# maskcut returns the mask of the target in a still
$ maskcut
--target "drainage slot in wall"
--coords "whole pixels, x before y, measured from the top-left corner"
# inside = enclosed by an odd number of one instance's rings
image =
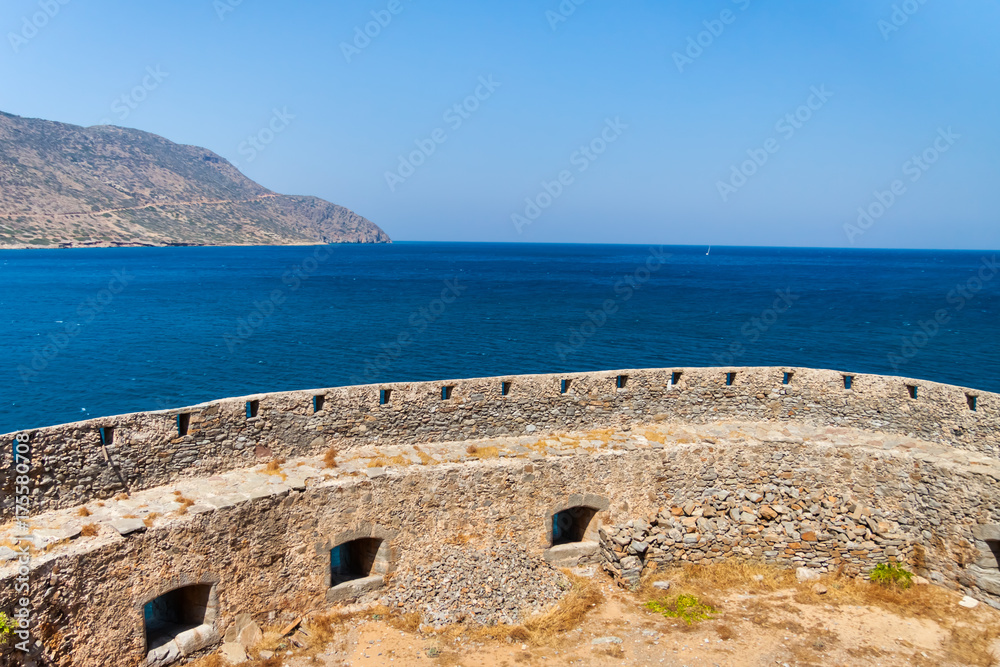
[[[570,387],[571,380],[567,379],[562,379],[560,386],[560,390],[563,394],[567,393]]]
[[[853,376],[847,375],[843,376],[844,388],[847,389],[852,389],[853,381]]]
[[[907,389],[908,393],[910,399],[918,399],[918,387],[914,385],[907,385]]]
[[[320,412],[324,409],[325,401],[325,395],[314,395],[313,398],[313,409],[314,413]]]
[[[785,372],[784,375],[783,380],[783,384],[785,385],[789,385],[794,374],[795,373],[789,372]]]
[[[733,385],[736,376],[736,372],[729,372],[731,373],[726,373],[726,385],[729,386]]]
[[[978,401],[978,397],[973,395],[966,395],[968,406],[971,411],[977,411]]]
[[[331,550],[331,586],[336,586],[345,582],[365,578],[373,575],[377,556],[382,540],[375,538],[362,538],[339,545]]]
[[[582,542],[588,537],[588,531],[598,511],[597,509],[582,506],[570,508],[559,512],[552,516],[552,546]]]
[[[624,389],[628,380],[628,375],[618,375],[616,379],[616,385],[617,389]]]
[[[216,605],[212,595],[212,585],[205,584],[182,587],[164,594],[147,603],[142,610],[149,664],[167,664],[163,660],[170,661],[170,656],[187,655],[219,641],[214,628]]]
[[[390,399],[391,389],[381,389],[379,395],[379,404],[384,405],[389,403]]]
[[[509,394],[511,387],[512,382],[501,381],[501,395],[506,396]]]
[[[679,371],[672,372],[671,385],[677,385],[681,378],[683,373]]]
[[[454,386],[441,386],[441,400],[447,400],[451,399]]]
[[[109,446],[113,444],[114,440],[114,428],[112,425],[107,427],[101,427],[100,432],[101,444],[105,446]]]
[[[177,431],[179,436],[183,436],[187,435],[189,431],[190,414],[177,414]]]
[[[246,415],[247,419],[256,418],[258,414],[259,410],[259,401],[257,400],[246,401]]]

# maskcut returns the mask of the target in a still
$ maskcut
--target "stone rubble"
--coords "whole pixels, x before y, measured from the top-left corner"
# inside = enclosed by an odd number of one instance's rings
[[[443,545],[437,554],[428,554],[424,564],[395,573],[381,599],[382,604],[408,612],[419,611],[425,624],[437,628],[460,622],[488,625],[501,624],[516,624],[558,602],[570,587],[567,578],[539,557],[527,553],[520,545],[505,540],[481,547]]]

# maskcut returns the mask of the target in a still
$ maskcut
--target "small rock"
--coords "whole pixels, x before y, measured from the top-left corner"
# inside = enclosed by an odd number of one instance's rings
[[[821,584],[817,583],[812,587],[812,591],[819,595],[823,595],[827,593],[827,588]]]
[[[926,578],[919,576],[914,576],[912,582],[915,585],[929,585],[930,582]]]
[[[756,582],[763,582],[764,578],[764,575],[758,574],[759,575],[755,575],[751,578]]]
[[[121,519],[113,520],[108,523],[121,535],[124,536],[134,532],[141,532],[146,530],[146,527],[142,520],[138,519],[126,519]]]
[[[245,662],[248,658],[247,654],[243,646],[237,643],[231,642],[223,643],[219,653],[227,663],[235,665]]]
[[[968,596],[966,596],[958,603],[962,608],[973,609],[979,605],[979,601],[975,599]]]
[[[798,567],[796,570],[796,580],[801,583],[819,580],[820,576],[819,572],[810,568],[804,567]]]
[[[657,581],[653,583],[653,587],[662,590],[669,590],[671,583],[668,581]]]
[[[615,644],[621,644],[623,640],[621,638],[613,636],[604,637],[596,638],[591,641],[592,645]]]

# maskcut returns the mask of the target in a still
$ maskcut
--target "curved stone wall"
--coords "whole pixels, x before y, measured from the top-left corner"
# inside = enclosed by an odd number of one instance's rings
[[[124,416],[30,431],[36,481],[44,493],[43,507],[32,506],[33,530],[66,525],[42,542],[29,563],[35,655],[59,666],[142,665],[148,660],[143,606],[183,585],[205,586],[206,622],[164,648],[160,665],[233,632],[241,614],[262,621],[288,619],[357,596],[420,602],[415,580],[430,577],[433,592],[473,574],[446,567],[455,550],[506,553],[513,547],[532,563],[595,562],[627,584],[653,566],[751,556],[779,564],[863,574],[880,562],[901,561],[920,574],[1000,608],[1000,477],[998,396],[934,383],[858,375],[846,390],[842,373],[796,369],[669,369],[464,380],[273,394],[220,401],[185,410]],[[332,574],[333,548],[364,539],[373,564],[364,578],[341,585]],[[0,611],[17,607],[18,561],[0,545]],[[365,457],[364,462],[325,469],[321,454],[330,446]],[[95,536],[80,536],[84,513],[75,508],[86,500],[102,524]],[[557,520],[566,511],[577,535],[569,545],[557,544]],[[272,471],[250,467],[279,457],[300,457]],[[119,472],[135,498],[97,501],[120,492]],[[177,435],[178,414],[187,414],[188,435]],[[108,517],[112,505],[141,516]],[[324,396],[320,411],[313,411],[313,396]],[[0,661],[23,659],[0,650]],[[505,596],[502,577],[492,595]],[[433,458],[438,449],[459,456]]]
[[[504,458],[445,465],[404,467],[308,484],[174,519],[164,526],[103,538],[92,546],[39,557],[33,565],[34,634],[55,664],[91,667],[114,655],[115,665],[138,666],[146,661],[142,606],[151,599],[187,583],[211,583],[217,600],[214,637],[224,635],[241,613],[262,621],[293,618],[342,598],[331,596],[330,548],[347,540],[374,536],[387,541],[384,572],[399,572],[400,584],[422,564],[438,560],[446,544],[482,552],[502,540],[539,559],[550,549],[553,513],[573,505],[603,505],[595,519],[605,569],[628,580],[653,563],[713,561],[738,555],[832,571],[864,572],[879,562],[901,560],[922,574],[1000,606],[1000,590],[987,590],[995,573],[977,569],[976,536],[1000,528],[996,478],[972,467],[903,452],[790,441],[759,443],[726,442],[616,448],[600,452],[532,460]],[[0,567],[0,609],[12,604],[13,570]],[[434,591],[474,573],[445,570],[435,573]],[[641,540],[646,542],[632,574],[627,563]],[[783,521],[776,521],[764,508],[785,504]],[[726,509],[729,498],[741,516],[734,519]],[[849,535],[843,519],[857,515]],[[720,510],[710,517],[703,510],[711,505]],[[683,520],[693,518],[691,533]]]
[[[27,431],[35,457],[31,475],[37,509],[47,510],[161,485],[177,479],[207,475],[255,464],[261,458],[311,455],[332,446],[343,449],[372,444],[451,441],[500,435],[602,427],[618,427],[655,419],[701,424],[726,419],[768,422],[806,422],[899,433],[1000,458],[1000,395],[924,381],[869,375],[852,375],[850,389],[845,388],[845,372],[792,368],[676,368],[505,377],[347,387],[267,394],[220,400],[184,409],[109,417]],[[13,517],[12,477],[5,478],[0,521]],[[0,449],[0,469],[11,470],[11,449]],[[16,434],[5,434],[1,439],[11,442]]]

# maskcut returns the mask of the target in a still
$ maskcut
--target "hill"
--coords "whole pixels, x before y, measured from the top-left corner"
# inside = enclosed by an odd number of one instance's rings
[[[0,112],[0,247],[54,247],[172,245],[286,245],[332,243],[391,242],[388,236],[374,223],[348,209],[315,197],[283,195],[273,192],[242,175],[230,162],[205,148],[176,144],[152,133],[112,126],[83,127],[38,119],[28,119]]]

